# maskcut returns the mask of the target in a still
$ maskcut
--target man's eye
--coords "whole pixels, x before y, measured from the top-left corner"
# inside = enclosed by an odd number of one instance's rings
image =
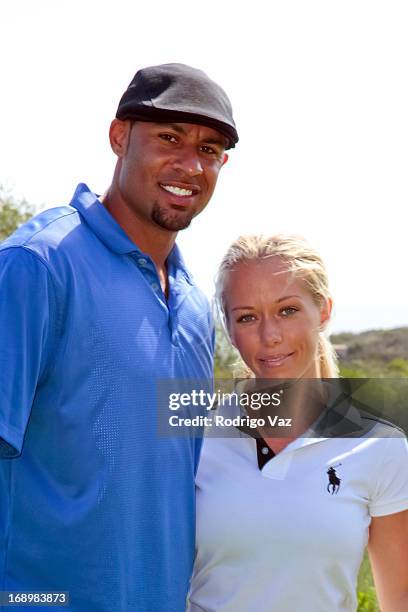
[[[298,310],[297,308],[288,306],[280,310],[280,314],[286,317],[294,315]]]
[[[244,314],[246,315],[242,315],[237,319],[237,323],[245,323],[250,322],[255,320],[255,316],[251,314]]]
[[[202,152],[207,154],[214,155],[219,155],[218,151],[213,148],[213,147],[206,145],[202,145],[200,148]]]
[[[173,135],[164,133],[165,134],[159,134],[159,137],[163,140],[174,143],[177,143],[177,138],[174,136]]]

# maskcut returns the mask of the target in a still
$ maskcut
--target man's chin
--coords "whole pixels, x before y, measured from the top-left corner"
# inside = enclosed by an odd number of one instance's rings
[[[190,225],[192,220],[192,216],[178,215],[172,215],[165,211],[161,209],[157,209],[153,211],[152,218],[155,223],[163,229],[173,232],[179,231],[185,229]]]

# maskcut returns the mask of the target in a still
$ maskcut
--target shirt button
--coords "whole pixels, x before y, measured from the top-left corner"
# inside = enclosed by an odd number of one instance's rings
[[[154,291],[158,291],[159,290],[159,286],[156,282],[152,282],[154,283],[151,283],[151,287]]]
[[[142,267],[146,266],[147,262],[148,261],[144,258],[139,258],[138,261],[138,265]]]
[[[269,448],[267,447],[263,447],[261,451],[263,455],[267,455],[269,452]]]

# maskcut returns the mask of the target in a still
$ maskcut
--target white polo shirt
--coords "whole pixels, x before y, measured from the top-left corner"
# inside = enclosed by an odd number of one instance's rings
[[[386,423],[376,422],[370,433],[362,437],[320,438],[298,438],[259,469],[256,440],[242,433],[238,438],[205,438],[196,482],[197,492],[197,551],[188,608],[190,612],[355,612],[357,604],[356,580],[368,539],[368,528],[372,517],[392,514],[408,508],[408,448],[405,436]]]

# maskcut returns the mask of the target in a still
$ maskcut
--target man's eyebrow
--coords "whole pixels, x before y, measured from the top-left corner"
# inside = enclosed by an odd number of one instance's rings
[[[228,143],[227,139],[223,136],[218,137],[220,138],[209,137],[211,138],[204,138],[203,141],[204,143],[209,144],[219,145],[225,148],[228,144]]]
[[[154,124],[157,125],[155,126],[165,129],[170,129],[178,133],[185,135],[186,133],[183,127],[176,123],[164,123],[158,122]]]
[[[225,148],[227,147],[229,143],[227,138],[224,135],[220,134],[219,137],[212,136],[208,138],[202,138],[202,142],[209,144],[219,145]],[[165,129],[170,129],[180,134],[185,135],[187,133],[181,125],[177,123],[165,123],[157,122],[156,125]]]

